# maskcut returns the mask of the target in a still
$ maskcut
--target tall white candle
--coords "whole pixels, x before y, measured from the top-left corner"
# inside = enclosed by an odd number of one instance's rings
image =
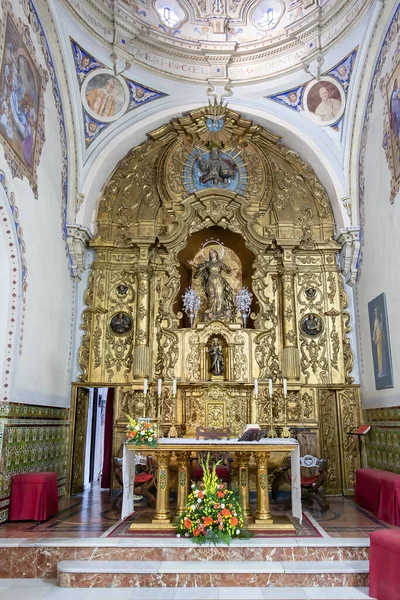
[[[287,394],[287,380],[285,377],[283,380],[283,388],[284,396],[288,395]]]
[[[162,380],[160,377],[158,380],[158,395],[161,396],[162,392]]]
[[[146,377],[144,380],[143,390],[143,394],[146,396],[147,395],[148,387],[148,380]]]
[[[172,392],[173,396],[176,396],[177,392],[177,382],[175,378],[173,379],[172,388]]]
[[[271,397],[273,393],[273,387],[272,380],[273,379],[269,378],[269,396]]]
[[[258,380],[256,377],[254,380],[254,394],[257,398],[258,396]]]

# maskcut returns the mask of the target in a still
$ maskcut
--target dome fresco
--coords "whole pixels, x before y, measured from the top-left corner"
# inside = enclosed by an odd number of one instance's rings
[[[295,69],[316,59],[319,53],[328,49],[355,26],[372,4],[372,0],[149,0],[117,0],[113,3],[103,0],[93,3],[86,0],[65,0],[75,18],[93,34],[126,59],[164,74],[193,81],[226,78],[233,83],[266,79]]]

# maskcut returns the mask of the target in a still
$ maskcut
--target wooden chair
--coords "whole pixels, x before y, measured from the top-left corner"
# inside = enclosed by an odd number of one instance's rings
[[[315,498],[320,507],[323,513],[331,507],[322,489],[327,473],[327,459],[320,459],[310,455],[306,455],[300,458],[300,466],[310,470],[310,475],[301,475],[301,488],[302,498],[307,499]],[[284,469],[284,474],[286,482],[291,486],[290,466],[286,466]],[[290,509],[292,501],[291,496],[290,496],[285,505],[285,509]]]
[[[229,489],[231,482],[231,464],[233,461],[228,452],[216,449],[210,449],[210,452],[205,451],[197,452],[196,457],[192,460],[192,464],[190,476],[192,481],[200,481],[203,477],[203,469],[200,462],[205,460],[208,454],[210,455],[210,471],[216,462],[221,461],[221,464],[217,466],[216,471],[217,476],[227,485]],[[196,427],[196,439],[198,440],[202,438],[206,440],[220,440],[225,439],[229,440],[231,432],[229,428],[212,428]]]
[[[145,462],[141,461],[135,461],[137,466],[137,471],[135,475],[134,486],[134,495],[143,496],[151,508],[155,508],[156,502],[155,497],[151,494],[150,490],[153,486],[156,487],[155,474],[151,456],[147,456]],[[120,457],[114,457],[114,475],[117,482],[123,487],[122,458]],[[122,507],[123,491],[122,488],[112,503],[112,508],[119,511]]]

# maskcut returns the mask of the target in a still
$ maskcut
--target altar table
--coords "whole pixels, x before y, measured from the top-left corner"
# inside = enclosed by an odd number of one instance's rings
[[[238,486],[239,498],[250,528],[275,529],[293,529],[293,524],[281,517],[272,518],[269,507],[268,480],[268,457],[270,452],[291,452],[292,515],[302,522],[301,495],[300,455],[298,442],[294,439],[269,439],[265,438],[258,442],[239,442],[237,438],[226,440],[198,440],[190,438],[160,438],[156,448],[125,444],[123,455],[123,500],[121,517],[126,518],[134,511],[133,488],[135,469],[134,454],[155,452],[158,464],[158,483],[156,509],[152,523],[146,527],[168,528],[172,526],[169,505],[169,464],[173,453],[175,453],[178,465],[177,500],[176,516],[183,515],[187,502],[190,472],[189,462],[192,452],[220,450],[235,454],[238,465]],[[255,459],[257,471],[257,505],[253,521],[251,517],[249,494],[249,462],[252,455]]]

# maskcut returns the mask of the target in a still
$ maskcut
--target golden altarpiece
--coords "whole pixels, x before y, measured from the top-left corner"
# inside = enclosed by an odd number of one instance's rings
[[[148,139],[129,153],[118,165],[105,189],[98,208],[98,236],[90,243],[96,254],[86,294],[82,325],[85,332],[80,351],[81,378],[73,387],[73,409],[79,412],[79,391],[81,386],[106,386],[115,388],[114,432],[113,444],[115,456],[125,437],[126,414],[158,418],[165,433],[174,424],[180,435],[193,436],[196,426],[229,427],[234,435],[252,421],[268,428],[271,408],[268,392],[268,378],[273,379],[272,413],[275,427],[279,429],[287,413],[288,425],[308,429],[301,439],[305,450],[329,459],[326,492],[335,494],[352,493],[358,459],[357,444],[345,433],[360,422],[359,387],[352,384],[353,355],[347,335],[350,329],[347,298],[337,264],[338,245],[333,238],[334,228],[332,212],[327,195],[310,166],[272,134],[223,105],[210,105],[173,121],[148,134]],[[223,275],[233,294],[244,285],[253,293],[252,311],[246,329],[234,310],[222,315],[209,314],[198,270],[216,254],[225,271]],[[192,326],[183,311],[182,296],[190,285],[199,292],[202,304]],[[224,360],[223,375],[210,373],[210,345],[215,338],[221,346]],[[288,394],[285,408],[282,386],[284,376],[288,382]],[[161,400],[155,394],[159,377],[163,380]],[[150,379],[149,395],[143,396],[144,377]],[[259,398],[254,398],[253,378],[259,381]],[[177,379],[177,398],[172,396],[172,379]]]

